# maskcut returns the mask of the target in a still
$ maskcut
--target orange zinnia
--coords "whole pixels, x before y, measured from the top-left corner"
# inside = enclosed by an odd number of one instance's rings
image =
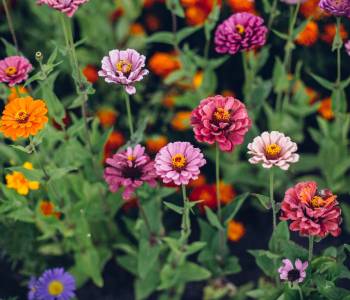
[[[157,52],[150,58],[149,63],[149,67],[152,72],[157,75],[164,78],[174,71],[179,69],[181,65],[179,60],[177,56],[171,53],[161,52]]]
[[[15,99],[28,94],[28,90],[24,87],[19,85],[18,92],[16,87],[11,87],[10,89],[10,93],[7,99],[9,103]],[[20,96],[18,93],[19,90]]]
[[[228,0],[228,4],[234,12],[247,12],[255,14],[255,4],[254,0]]]
[[[300,13],[306,18],[313,17],[314,20],[318,20],[319,19],[325,15],[324,11],[319,7],[319,1],[321,0],[307,0],[306,2],[302,3],[300,9]]]
[[[178,131],[184,131],[190,128],[190,121],[191,111],[180,111],[178,112],[177,112],[171,122],[171,126],[174,127],[172,128]]]
[[[82,70],[83,74],[90,83],[92,83],[92,84],[97,82],[99,78],[98,73],[98,72],[95,66],[89,64]]]
[[[7,174],[6,177],[6,185],[9,189],[13,189],[17,191],[18,194],[23,195],[28,195],[29,191],[32,190],[38,190],[41,184],[37,181],[31,181],[26,178],[23,173],[17,171],[13,171],[11,174]],[[34,169],[33,168],[32,164],[28,162],[23,163],[23,168],[30,170]]]
[[[306,46],[310,46],[314,45],[317,41],[319,36],[319,31],[317,23],[313,21],[309,21],[306,26],[304,30],[298,34],[297,39],[296,37],[296,42],[300,45]]]
[[[131,23],[130,30],[130,34],[134,36],[144,35],[145,34],[145,30],[143,26],[139,23],[133,23],[132,25]]]
[[[321,116],[322,117],[327,120],[332,120],[334,117],[334,113],[332,109],[332,100],[329,96],[329,98],[324,98],[326,99],[321,100],[320,105],[318,109],[318,112]]]
[[[29,96],[28,97],[20,98],[15,99],[6,105],[1,118],[0,130],[6,137],[10,137],[14,140],[20,137],[28,138],[31,135],[36,135],[44,126],[47,123],[48,119],[46,116],[47,110],[44,100],[35,100]]]
[[[190,181],[188,185],[188,187],[193,188],[197,188],[206,184],[206,180],[207,181],[205,176],[201,174],[200,174],[197,179],[193,180]]]
[[[236,195],[236,193],[232,185],[224,183],[225,182],[220,181],[219,185],[220,197],[220,202],[224,204],[227,204],[233,201]]]
[[[233,220],[231,220],[228,224],[227,232],[227,236],[230,241],[237,242],[243,237],[245,233],[245,229],[244,225],[240,222],[237,222]]]
[[[168,144],[168,138],[165,136],[161,135],[159,136],[155,136],[147,139],[146,142],[146,147],[148,151],[152,153],[156,153],[162,148],[166,145]]]
[[[327,24],[324,28],[324,32],[321,36],[321,40],[329,44],[332,44],[335,36],[336,34],[336,24]],[[343,41],[347,39],[348,38],[348,34],[343,24],[341,24],[340,29],[340,35]]]
[[[102,108],[98,110],[96,114],[102,126],[106,128],[112,127],[116,122],[118,114],[117,113],[113,108]]]

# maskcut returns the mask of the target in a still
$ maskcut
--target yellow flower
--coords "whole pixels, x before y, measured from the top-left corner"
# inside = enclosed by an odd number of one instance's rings
[[[17,171],[14,171],[10,174],[6,175],[6,186],[11,189],[15,189],[19,195],[28,195],[29,191],[31,190],[35,190],[39,189],[40,183],[36,181],[29,181],[22,173]],[[33,168],[32,164],[29,162],[24,162],[23,167],[29,170],[32,170]]]

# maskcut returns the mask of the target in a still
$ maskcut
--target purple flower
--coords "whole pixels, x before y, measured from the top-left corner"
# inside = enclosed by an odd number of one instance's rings
[[[109,56],[105,56],[102,60],[102,70],[99,71],[99,76],[104,77],[107,83],[111,83],[120,84],[124,86],[127,93],[131,95],[136,93],[136,89],[134,86],[135,83],[142,80],[144,76],[150,72],[146,69],[144,69],[146,59],[144,55],[140,55],[136,50],[132,49],[128,49],[126,50],[113,50],[109,52]]]
[[[10,56],[0,61],[0,82],[7,83],[12,87],[17,84],[28,79],[28,73],[32,70],[32,66],[29,61],[25,57],[19,56]]]
[[[190,143],[186,142],[173,142],[175,143],[170,143],[161,149],[158,153],[155,159],[155,166],[157,174],[161,177],[164,183],[173,183],[177,185],[187,185],[191,179],[197,179],[200,173],[200,169],[206,162],[200,149],[194,147]]]
[[[90,0],[37,0],[37,4],[41,5],[44,4],[48,5],[48,6],[66,14],[68,17],[72,17],[78,9],[80,5],[81,5],[89,1]]]
[[[281,280],[288,281],[292,283],[299,283],[303,282],[306,277],[306,272],[305,272],[308,266],[308,262],[306,261],[303,263],[300,259],[296,259],[295,263],[295,267],[294,267],[292,262],[288,259],[284,259],[283,261],[282,259],[282,265],[278,270],[280,277]]]
[[[36,299],[37,287],[37,279],[35,277],[31,277],[29,282],[28,285],[28,290],[29,288],[28,295],[28,300],[34,300]]]
[[[292,5],[300,3],[303,3],[307,0],[281,0],[281,2],[283,2],[287,4],[291,4]]]
[[[121,186],[125,187],[123,194],[123,199],[128,200],[132,197],[135,190],[145,182],[154,187],[156,184],[157,175],[154,167],[154,163],[146,153],[145,155],[145,148],[140,145],[136,145],[134,148],[128,147],[126,151],[120,153],[116,153],[113,157],[106,160],[107,166],[105,169],[104,176],[105,180],[109,185],[110,190],[114,192],[118,191]]]
[[[350,17],[350,0],[321,0],[319,4],[320,7],[327,12],[335,16],[346,16]]]
[[[350,56],[350,40],[348,40],[345,44],[345,48],[348,55]]]
[[[36,284],[37,288],[36,296],[38,300],[69,300],[75,297],[75,292],[76,286],[74,277],[62,268],[53,268],[55,269],[50,269],[44,272],[38,280]]]
[[[264,20],[262,18],[246,12],[234,14],[222,23],[218,27],[215,34],[215,39],[216,51],[219,53],[228,53],[233,55],[240,51],[249,50],[262,46],[266,43],[266,37],[268,29],[264,24]]]

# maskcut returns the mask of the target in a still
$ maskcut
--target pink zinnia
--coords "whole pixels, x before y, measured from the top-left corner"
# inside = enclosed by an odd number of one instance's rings
[[[44,4],[48,5],[48,6],[66,14],[68,17],[72,17],[81,5],[84,4],[90,0],[37,0],[37,4],[41,5]]]
[[[25,57],[19,56],[10,56],[0,61],[0,82],[7,83],[11,87],[24,81],[28,79],[28,73],[32,70],[32,66],[29,61]]]
[[[158,153],[155,159],[155,166],[157,174],[161,177],[164,183],[173,183],[177,185],[187,185],[191,179],[197,179],[200,173],[200,169],[206,162],[200,149],[193,147],[190,143],[186,142],[173,142],[175,143],[170,143],[161,149]]]
[[[191,113],[191,122],[195,134],[195,138],[200,142],[205,142],[211,144],[217,143],[222,151],[231,152],[235,146],[243,143],[245,134],[247,133],[251,126],[251,121],[249,118],[245,105],[237,99],[233,97],[226,97],[218,95],[216,96],[207,98],[201,101],[198,107]]]
[[[215,34],[215,39],[216,51],[219,53],[228,53],[233,55],[240,51],[251,50],[263,46],[266,42],[266,38],[268,30],[264,24],[264,20],[262,18],[247,12],[240,13],[235,13],[221,24],[218,27]]]
[[[283,259],[282,263],[284,264],[278,269],[280,276],[280,280],[288,281],[292,283],[300,283],[304,281],[306,277],[306,270],[308,267],[308,262],[306,261],[303,263],[300,259],[296,259],[295,262],[295,267],[294,267],[292,262],[288,259]]]
[[[140,55],[136,50],[132,49],[128,49],[126,50],[113,50],[109,52],[109,56],[105,56],[102,61],[102,70],[99,71],[99,76],[104,77],[106,82],[110,83],[119,84],[124,86],[127,93],[131,95],[136,93],[136,89],[134,86],[135,83],[142,80],[144,76],[150,72],[146,69],[144,69],[146,59],[144,55]]]
[[[156,180],[157,176],[154,167],[154,163],[145,152],[145,148],[140,145],[136,145],[134,148],[128,147],[126,151],[116,153],[113,157],[106,160],[107,166],[104,173],[104,177],[109,186],[110,190],[113,192],[119,191],[120,187],[124,187],[123,198],[128,201],[133,195],[135,189],[141,186],[144,182],[153,187],[156,185]]]
[[[302,182],[287,190],[281,205],[281,220],[290,220],[292,221],[289,228],[293,231],[299,231],[302,236],[311,236],[324,237],[330,234],[336,237],[341,233],[340,225],[341,221],[341,210],[337,201],[337,196],[332,194],[331,190],[317,190],[317,184],[312,181],[308,182]]]
[[[350,56],[350,40],[348,40],[345,44],[345,48],[348,55]]]
[[[287,170],[291,163],[296,163],[299,159],[299,155],[295,153],[297,150],[297,144],[291,141],[290,137],[285,136],[284,134],[276,131],[270,132],[264,132],[259,136],[255,137],[252,143],[248,144],[248,154],[253,155],[248,161],[253,164],[257,164],[262,163],[263,168],[270,168],[276,166],[283,170]]]

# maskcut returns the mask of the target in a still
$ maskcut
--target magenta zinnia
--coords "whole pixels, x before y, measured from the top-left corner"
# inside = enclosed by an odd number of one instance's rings
[[[299,159],[299,155],[296,153],[297,149],[297,144],[291,141],[291,139],[282,133],[275,131],[270,132],[264,132],[259,136],[255,137],[252,143],[248,144],[248,154],[253,155],[248,161],[253,164],[257,164],[261,163],[264,168],[270,168],[276,166],[283,170],[287,170],[291,163],[296,163]]]
[[[25,57],[19,56],[10,56],[0,61],[0,82],[7,83],[11,87],[24,81],[28,79],[28,73],[32,70],[32,66],[29,61]]]
[[[318,190],[316,182],[311,181],[309,182],[302,182],[287,190],[283,201],[281,205],[281,220],[288,220],[292,221],[289,228],[293,231],[299,231],[300,234],[304,236],[311,236],[324,237],[330,234],[335,237],[340,235],[341,231],[340,227],[341,219],[341,210],[337,201],[337,196],[332,194],[331,190]]]
[[[321,0],[319,4],[320,7],[328,13],[333,15],[336,16],[345,16],[350,17],[350,0]]]
[[[68,17],[72,17],[81,5],[82,5],[89,1],[90,0],[37,0],[37,4],[41,5],[45,4],[54,9],[66,14]]]
[[[157,174],[161,177],[164,183],[173,183],[177,185],[187,185],[191,179],[197,179],[200,173],[200,169],[206,162],[200,149],[194,147],[190,143],[186,142],[173,142],[175,143],[170,143],[161,149],[158,153],[155,159],[155,166]]]
[[[223,54],[228,53],[233,55],[240,51],[251,50],[263,46],[266,42],[266,38],[268,30],[264,24],[264,20],[262,18],[246,12],[234,14],[217,27],[215,38],[216,51]]]
[[[99,76],[104,77],[107,83],[112,83],[122,85],[124,86],[127,93],[131,95],[136,93],[135,83],[142,80],[149,72],[145,67],[145,56],[140,54],[134,49],[129,49],[125,50],[114,50],[110,51],[108,56],[105,56],[102,60],[102,70],[98,71]]]
[[[245,134],[247,133],[251,126],[251,121],[248,115],[245,105],[237,99],[233,97],[226,97],[218,95],[217,96],[208,98],[201,101],[199,106],[192,112],[191,121],[196,139],[200,142],[205,142],[211,144],[217,143],[222,151],[231,152],[235,146],[243,143]]]
[[[136,145],[134,148],[128,147],[126,151],[116,153],[113,157],[106,160],[107,166],[104,173],[104,177],[109,186],[110,190],[114,192],[118,191],[121,187],[125,187],[123,194],[123,199],[128,200],[132,198],[134,191],[144,183],[146,183],[153,187],[156,185],[156,180],[157,176],[154,167],[154,163],[145,152],[145,148],[140,145]]]

